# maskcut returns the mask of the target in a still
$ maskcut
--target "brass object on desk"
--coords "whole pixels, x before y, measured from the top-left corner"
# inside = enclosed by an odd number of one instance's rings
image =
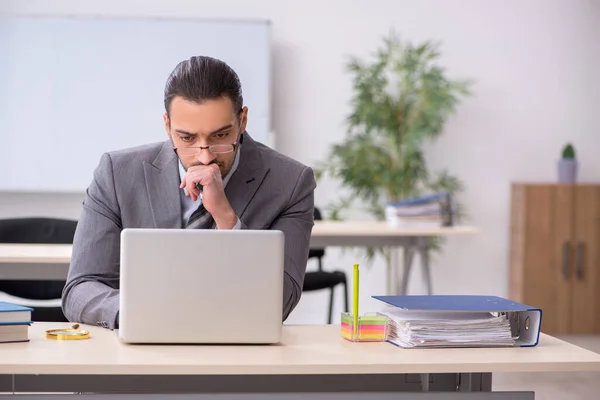
[[[54,329],[46,331],[46,338],[50,339],[59,340],[80,340],[89,338],[89,331],[85,330],[79,329],[79,324],[74,324],[71,328],[61,329]]]

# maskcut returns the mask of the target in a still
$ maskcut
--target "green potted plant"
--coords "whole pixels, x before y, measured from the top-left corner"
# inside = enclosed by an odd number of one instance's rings
[[[564,146],[562,153],[562,158],[558,162],[558,178],[560,183],[575,183],[577,179],[578,167],[578,162],[575,154],[575,150],[572,144],[568,143],[568,144]]]
[[[447,192],[453,195],[463,190],[462,182],[446,170],[436,172],[430,171],[426,163],[423,146],[439,137],[449,116],[454,113],[461,99],[470,95],[470,81],[449,79],[443,67],[437,64],[440,54],[438,44],[427,41],[417,45],[402,41],[393,33],[384,39],[371,63],[352,57],[346,67],[353,77],[351,111],[347,119],[347,132],[345,140],[332,146],[326,161],[317,164],[315,171],[318,180],[326,174],[340,181],[348,193],[328,208],[330,219],[342,219],[341,213],[351,207],[355,201],[359,201],[376,220],[385,220],[385,204],[435,192]]]

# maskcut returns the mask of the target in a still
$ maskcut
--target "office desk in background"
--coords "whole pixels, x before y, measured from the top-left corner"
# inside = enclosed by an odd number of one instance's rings
[[[45,339],[45,330],[68,327],[66,323],[34,323],[30,329],[30,342],[2,344],[0,362],[0,392],[13,392],[214,393],[248,393],[400,392],[439,391],[489,392],[492,388],[492,374],[498,372],[541,372],[600,371],[600,355],[542,333],[538,347],[490,349],[400,349],[388,343],[352,343],[340,338],[340,325],[283,326],[282,343],[275,345],[228,346],[192,345],[129,345],[121,343],[114,332],[100,327],[82,325],[91,332],[91,339],[76,341],[61,341]]]
[[[315,221],[311,238],[311,247],[315,248],[324,247],[387,247],[390,251],[390,261],[386,266],[386,292],[391,295],[402,295],[407,294],[407,288],[410,274],[414,261],[415,254],[419,254],[423,271],[428,294],[433,294],[431,274],[429,239],[433,237],[442,237],[472,235],[479,232],[475,227],[467,226],[441,227],[412,227],[392,228],[384,221]],[[404,249],[403,266],[402,275],[400,275],[401,265],[398,249]]]
[[[471,235],[477,233],[477,228],[465,226],[430,228],[391,228],[384,222],[360,221],[316,221],[311,236],[311,248],[330,247],[389,247],[391,251],[391,260],[386,270],[387,294],[406,294],[409,275],[412,267],[415,253],[420,255],[429,295],[433,292],[431,280],[428,239],[437,236],[454,236]],[[66,279],[72,249],[71,245],[18,245],[0,244],[0,279],[30,279],[35,280]],[[404,248],[404,271],[400,274],[401,265],[398,253],[398,248]]]

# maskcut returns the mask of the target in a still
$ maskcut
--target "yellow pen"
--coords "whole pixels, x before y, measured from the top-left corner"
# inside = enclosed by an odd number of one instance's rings
[[[359,264],[354,264],[354,285],[353,312],[354,332],[354,336],[355,340],[358,340],[358,318],[359,312],[358,307],[359,299],[358,301],[359,291]]]

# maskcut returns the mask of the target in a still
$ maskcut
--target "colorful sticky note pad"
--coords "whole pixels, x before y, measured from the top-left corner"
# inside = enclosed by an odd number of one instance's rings
[[[388,317],[381,315],[371,315],[359,316],[358,321],[357,337],[354,337],[354,323],[353,316],[349,313],[343,313],[341,321],[341,336],[350,341],[383,341],[387,340],[388,328]]]

